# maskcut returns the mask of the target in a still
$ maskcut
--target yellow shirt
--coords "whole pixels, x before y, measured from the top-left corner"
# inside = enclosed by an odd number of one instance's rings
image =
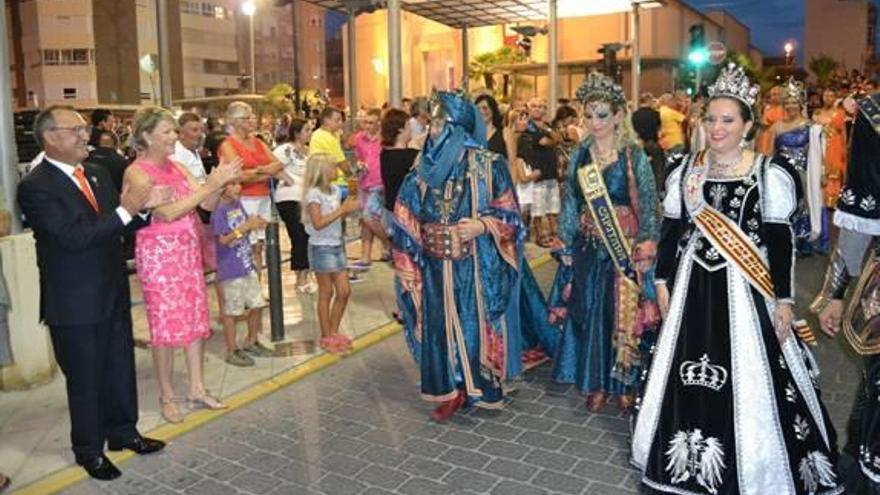
[[[659,110],[661,123],[660,136],[660,144],[663,149],[667,150],[675,146],[684,144],[684,133],[682,125],[685,120],[685,115],[667,106],[661,106]]]
[[[309,144],[309,150],[310,154],[321,153],[325,153],[331,155],[338,163],[347,160],[343,151],[339,137],[332,133],[321,128],[313,131]],[[334,183],[343,185],[347,185],[347,180],[343,171],[337,168],[337,177]]]

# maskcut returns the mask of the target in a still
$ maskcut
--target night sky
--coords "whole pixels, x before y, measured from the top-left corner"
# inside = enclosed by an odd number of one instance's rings
[[[750,28],[751,32],[752,43],[760,49],[765,56],[782,56],[784,43],[789,40],[794,40],[796,44],[800,45],[802,41],[804,17],[804,0],[685,0],[688,4],[699,10],[714,10],[721,9],[729,12]],[[798,62],[802,62],[802,53],[798,47]],[[876,4],[880,7],[880,0],[872,0]]]

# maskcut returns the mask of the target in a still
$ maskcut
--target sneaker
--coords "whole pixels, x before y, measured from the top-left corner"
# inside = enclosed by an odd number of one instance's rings
[[[350,272],[349,275],[349,280],[350,284],[354,284],[363,282],[366,280],[363,278],[359,277],[356,273]]]
[[[273,350],[265,346],[258,341],[255,341],[254,343],[243,348],[243,351],[250,355],[257,357],[270,357],[274,354]]]
[[[361,272],[370,270],[372,264],[368,262],[360,261],[356,261],[348,265],[349,270]]]
[[[237,348],[236,350],[228,354],[225,361],[229,364],[240,367],[247,367],[254,366],[255,361],[242,350]]]

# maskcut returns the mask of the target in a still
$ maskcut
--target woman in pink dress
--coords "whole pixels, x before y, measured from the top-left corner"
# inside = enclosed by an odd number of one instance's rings
[[[138,153],[136,161],[126,170],[123,188],[144,183],[167,187],[173,191],[170,201],[153,209],[150,224],[137,232],[135,255],[138,275],[140,279],[151,337],[151,345],[160,387],[161,414],[168,421],[174,423],[183,421],[183,415],[177,407],[172,379],[173,350],[181,346],[185,350],[190,386],[188,401],[191,407],[222,408],[227,407],[206,392],[203,380],[203,342],[210,334],[208,306],[199,235],[199,219],[194,209],[198,206],[211,211],[225,185],[240,176],[241,162],[223,162],[208,176],[204,185],[200,185],[184,166],[172,160],[177,138],[177,125],[171,113],[163,108],[148,107],[140,110],[134,117],[132,143]]]

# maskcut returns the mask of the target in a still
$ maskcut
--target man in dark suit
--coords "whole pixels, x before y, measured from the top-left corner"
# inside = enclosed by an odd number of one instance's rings
[[[107,173],[99,167],[82,164],[88,155],[89,127],[81,116],[70,107],[51,107],[36,116],[34,134],[45,152],[45,160],[23,178],[18,187],[18,200],[35,237],[40,278],[42,320],[49,326],[56,360],[65,375],[71,424],[71,438],[76,461],[94,478],[108,480],[122,474],[103,454],[105,441],[111,450],[129,449],[144,454],[161,450],[165,443],[141,436],[136,427],[138,413],[129,288],[121,241],[123,232],[145,224],[139,213],[156,200],[152,187],[126,189],[119,195]]]

